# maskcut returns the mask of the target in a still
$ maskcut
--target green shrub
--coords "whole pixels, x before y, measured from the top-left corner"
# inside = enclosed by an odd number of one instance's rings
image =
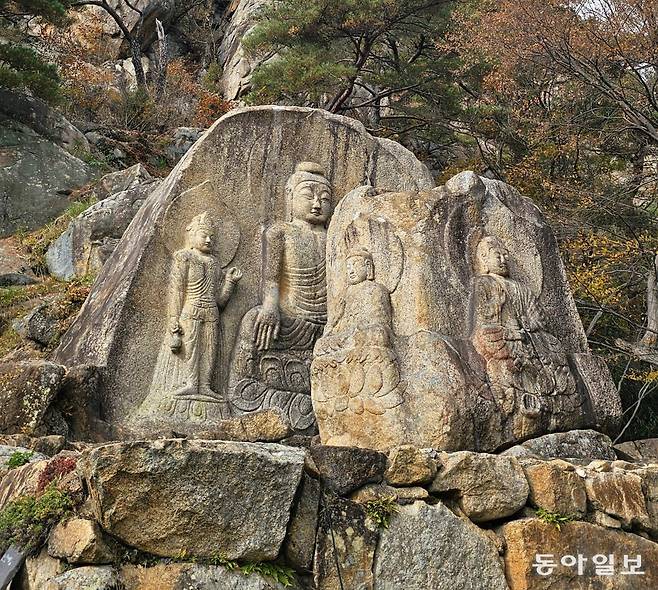
[[[20,451],[15,451],[10,457],[6,463],[6,466],[11,469],[13,469],[24,465],[28,463],[34,454],[32,451],[28,451],[24,452]]]
[[[395,496],[389,496],[380,499],[371,501],[366,503],[365,507],[368,518],[380,528],[388,529],[390,522],[390,518],[399,511]]]
[[[7,504],[0,513],[0,553],[4,552],[12,544],[30,552],[34,551],[42,545],[51,528],[67,515],[74,505],[70,496],[53,485],[48,486],[40,497],[24,496]]]
[[[564,515],[556,512],[552,512],[544,509],[540,507],[537,511],[537,517],[545,523],[554,525],[558,530],[561,530],[562,525],[566,524],[575,520],[576,519],[575,515]]]

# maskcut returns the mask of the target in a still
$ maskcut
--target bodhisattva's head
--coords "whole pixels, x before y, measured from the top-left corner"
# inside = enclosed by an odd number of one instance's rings
[[[287,220],[297,219],[313,225],[319,225],[326,226],[332,213],[332,189],[323,169],[319,164],[311,162],[302,162],[297,165],[295,171],[288,180],[286,187],[286,194],[288,210]]]
[[[359,249],[349,252],[346,263],[348,280],[351,285],[355,285],[367,280],[374,280],[374,264],[372,256],[369,251],[362,249]]]
[[[503,277],[507,277],[509,273],[508,261],[509,253],[507,249],[504,245],[498,238],[491,236],[487,236],[479,241],[476,251],[476,272],[479,274],[491,274]]]
[[[187,227],[187,235],[188,247],[195,249],[206,254],[211,253],[213,248],[214,232],[212,221],[208,212],[205,212],[194,217],[191,222]]]

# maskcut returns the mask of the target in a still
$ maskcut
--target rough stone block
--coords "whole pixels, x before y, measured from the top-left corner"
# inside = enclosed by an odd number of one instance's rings
[[[407,486],[422,485],[431,482],[435,477],[437,470],[437,465],[434,456],[435,452],[429,449],[419,449],[411,445],[404,445],[393,449],[389,452],[388,459],[388,466],[384,476],[387,482],[395,486]]]
[[[310,448],[310,453],[316,473],[325,488],[340,495],[346,495],[364,485],[370,483],[377,483],[381,481],[386,467],[386,455],[372,450],[355,447],[339,447],[316,445]]]
[[[222,555],[228,559],[271,560],[278,555],[285,536],[296,491],[302,475],[305,453],[301,450],[274,444],[243,443],[214,441],[160,440],[161,441],[108,444],[92,449],[81,458],[78,468],[86,481],[93,502],[95,517],[105,530],[129,545],[160,556],[177,557],[183,554],[208,558]]]
[[[374,566],[374,590],[428,589],[437,590],[474,589],[481,590],[507,590],[503,566],[495,544],[473,524],[456,516],[440,503],[432,506],[416,501],[413,505],[400,507],[398,514],[392,517],[389,528],[382,531]]]
[[[636,535],[604,528],[584,522],[573,522],[564,524],[559,531],[555,526],[536,519],[525,519],[505,524],[501,530],[507,549],[505,555],[505,572],[511,590],[553,590],[557,589],[588,590],[595,588],[602,590],[652,590],[658,587],[658,570],[652,565],[658,562],[658,545]],[[612,575],[597,575],[592,557],[596,555],[612,555],[615,560]],[[549,555],[556,565],[547,576],[539,575],[533,566],[537,554]],[[621,573],[628,570],[623,563],[624,554],[633,559],[641,555],[643,575],[630,575]],[[580,554],[585,558],[582,575],[578,574],[576,568],[560,564],[562,556],[576,556]]]
[[[69,564],[96,564],[100,565],[112,563],[116,557],[97,523],[91,520],[80,518],[71,518],[57,524],[51,532],[48,541],[48,552],[50,556],[66,560]]]
[[[527,502],[529,487],[522,467],[515,457],[507,457],[463,451],[449,454],[445,453],[440,456],[441,467],[429,489],[433,493],[448,493],[455,496],[462,511],[474,522],[484,522],[508,517],[520,510]]]
[[[587,512],[587,496],[583,479],[576,473],[574,467],[561,461],[552,461],[523,467],[529,484],[529,499],[532,506],[564,515],[571,515],[582,516]]]
[[[552,433],[526,441],[505,451],[503,455],[522,457],[530,457],[534,456],[546,459],[560,458],[565,459],[571,458],[592,460],[594,459],[610,461],[617,459],[610,437],[594,430],[573,430],[566,432]]]
[[[625,527],[637,526],[648,528],[650,524],[645,497],[644,498],[642,477],[634,473],[617,470],[612,472],[590,473],[585,480],[585,484],[588,498],[593,507],[621,521]]]

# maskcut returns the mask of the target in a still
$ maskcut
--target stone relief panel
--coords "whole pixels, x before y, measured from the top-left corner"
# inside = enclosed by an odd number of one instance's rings
[[[172,430],[178,433],[212,429],[212,422],[225,413],[224,399],[234,415],[264,407],[282,407],[301,431],[312,424],[309,371],[313,347],[326,323],[325,257],[326,220],[318,222],[316,200],[320,200],[320,217],[327,216],[346,193],[367,183],[393,190],[416,190],[435,186],[428,169],[400,144],[371,137],[360,123],[316,109],[296,107],[259,107],[234,110],[215,123],[197,142],[141,208],[99,276],[90,297],[54,356],[63,364],[91,364],[102,368],[103,378],[99,393],[100,417],[126,437],[133,417],[167,396],[153,394],[162,387],[171,394],[192,382],[168,377],[162,359],[175,360],[182,375],[187,351],[185,339],[192,329],[181,324],[181,351],[172,355],[168,290],[178,258],[174,253],[186,249],[187,225],[197,216],[207,211],[214,228],[213,256],[219,269],[214,286],[221,291],[232,265],[243,275],[223,309],[218,306],[219,322],[216,344],[210,345],[205,322],[198,338],[201,347],[217,348],[209,389],[222,403],[175,403],[174,417],[159,409],[153,424],[134,429],[132,435],[141,437]],[[324,191],[331,196],[329,211],[322,202]],[[290,177],[295,176],[294,191],[285,192]],[[173,392],[168,383],[180,380]],[[302,162],[314,163],[296,170]],[[207,382],[198,386],[206,392]]]
[[[560,427],[560,416],[565,411],[575,412],[580,405],[575,382],[564,349],[556,337],[547,330],[543,311],[532,291],[521,282],[511,277],[509,263],[510,253],[500,239],[492,236],[483,236],[477,244],[474,263],[475,274],[471,283],[470,304],[471,342],[486,366],[487,385],[505,422],[511,421],[511,430],[514,437],[520,439]]]
[[[396,436],[401,436],[401,422],[396,419],[394,409],[404,403],[405,385],[401,378],[398,358],[394,346],[392,327],[392,311],[389,288],[378,281],[373,254],[366,248],[354,246],[345,255],[346,282],[339,308],[324,335],[317,343],[312,367],[314,404],[319,423],[324,427],[323,435],[328,444],[342,445],[344,432],[360,427],[365,430],[365,446],[379,446],[382,439],[394,441]],[[346,233],[346,244],[350,244],[353,233]],[[333,418],[330,427],[324,419],[325,416]]]
[[[522,439],[551,432],[601,424],[601,414],[593,406],[604,398],[617,396],[606,373],[603,386],[581,372],[584,357],[591,358],[552,233],[537,208],[505,184],[486,181],[471,173],[462,173],[440,188],[423,193],[385,193],[364,187],[354,190],[339,203],[328,230],[327,268],[329,321],[323,336],[316,344],[312,370],[312,398],[323,443],[384,449],[403,443],[448,450],[468,449],[490,452]],[[618,404],[613,399],[604,412],[617,412]]]

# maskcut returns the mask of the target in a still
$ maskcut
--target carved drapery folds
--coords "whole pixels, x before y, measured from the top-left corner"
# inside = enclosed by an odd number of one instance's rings
[[[187,236],[186,247],[173,253],[169,279],[167,317],[163,318],[167,327],[154,370],[150,390],[133,419],[136,423],[144,420],[168,423],[205,422],[209,419],[230,418],[230,411],[224,394],[213,385],[222,379],[216,378],[215,371],[222,354],[221,346],[222,338],[221,311],[229,301],[242,275],[238,268],[232,267],[225,273],[213,253],[215,234],[212,218],[207,211],[194,217],[186,229]]]
[[[568,359],[558,339],[548,331],[542,310],[535,296],[527,286],[510,276],[508,261],[510,253],[500,239],[486,235],[477,243],[475,266],[470,295],[471,342],[486,366],[487,384],[504,419],[511,419],[513,435],[519,438],[535,434],[539,428],[553,429],[560,426],[557,419],[561,411],[569,408],[570,401],[576,394],[576,384],[568,363]]]

